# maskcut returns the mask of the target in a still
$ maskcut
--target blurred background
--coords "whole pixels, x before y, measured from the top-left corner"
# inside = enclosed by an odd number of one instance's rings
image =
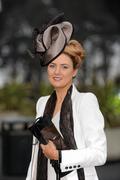
[[[56,15],[61,12],[65,12],[65,16],[74,26],[74,33],[73,38],[77,38],[83,45],[86,51],[86,57],[83,65],[79,72],[75,82],[80,91],[90,91],[95,93],[98,99],[100,106],[100,108],[105,118],[105,129],[108,145],[108,158],[106,164],[101,167],[97,167],[97,169],[100,180],[120,180],[120,100],[120,19],[119,0],[110,1],[108,0],[73,0],[75,1],[65,0],[58,1],[52,0],[4,0],[0,0],[0,180],[25,180],[27,170],[31,155],[32,137],[27,128],[30,122],[34,120],[35,114],[35,105],[38,98],[43,95],[49,94],[52,90],[52,89],[48,83],[46,76],[45,69],[40,67],[39,59],[30,57],[32,50],[32,32],[35,27],[40,28],[42,24],[47,22]]]

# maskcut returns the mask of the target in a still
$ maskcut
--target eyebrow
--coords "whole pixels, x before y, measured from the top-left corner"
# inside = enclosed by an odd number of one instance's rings
[[[62,64],[59,65],[64,65],[71,66],[69,64],[64,63]],[[57,64],[52,62],[49,64],[53,64],[55,65]]]

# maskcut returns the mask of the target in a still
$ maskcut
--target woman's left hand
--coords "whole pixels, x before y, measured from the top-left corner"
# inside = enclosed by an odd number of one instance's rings
[[[58,160],[59,159],[58,155],[59,157],[58,153],[58,149],[57,151],[56,147],[52,141],[49,141],[47,145],[40,144],[40,146],[42,149],[44,155],[48,158],[52,160]]]

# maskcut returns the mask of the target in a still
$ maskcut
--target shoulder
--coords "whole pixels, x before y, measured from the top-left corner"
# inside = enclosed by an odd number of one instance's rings
[[[46,103],[49,97],[50,96],[43,96],[39,98],[36,104],[36,109],[37,115],[38,113],[42,114],[44,110]]]
[[[94,108],[98,107],[99,109],[99,105],[98,100],[95,94],[91,92],[88,92],[84,93],[80,93],[81,98],[82,96],[81,102],[81,106],[84,107],[84,106],[88,108]]]
[[[102,128],[104,127],[104,118],[102,112],[101,112],[98,100],[95,94],[90,92],[82,93],[80,92],[78,96],[81,97],[81,101],[78,105],[77,111],[78,113],[79,118],[80,116],[81,121],[85,127],[87,126],[91,127],[90,126],[94,124],[97,129],[98,126]],[[90,125],[87,125],[88,124]]]
[[[72,102],[73,102],[73,104],[76,110],[80,111],[80,110],[84,112],[89,110],[93,111],[98,110],[100,109],[98,100],[95,94],[91,92],[79,92],[78,90],[74,91],[76,92]]]
[[[83,100],[87,102],[90,101],[97,102],[98,101],[96,95],[94,93],[90,92],[86,92],[84,93],[79,93],[83,96]]]
[[[97,105],[98,103],[98,102],[97,98],[95,94],[91,92],[80,92],[75,88],[74,87],[74,91],[73,94],[74,92],[73,98],[77,104],[78,103],[80,104],[78,105],[84,104],[88,104],[88,105],[92,103]]]
[[[40,106],[38,105],[42,104],[46,103],[49,97],[49,95],[47,96],[41,96],[37,101],[36,106]]]

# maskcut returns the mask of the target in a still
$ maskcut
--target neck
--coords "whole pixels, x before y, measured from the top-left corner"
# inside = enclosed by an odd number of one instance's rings
[[[68,90],[72,84],[72,83],[64,87],[60,88],[55,88],[57,97],[57,101],[58,103],[62,103],[64,99],[64,98],[66,95]]]

